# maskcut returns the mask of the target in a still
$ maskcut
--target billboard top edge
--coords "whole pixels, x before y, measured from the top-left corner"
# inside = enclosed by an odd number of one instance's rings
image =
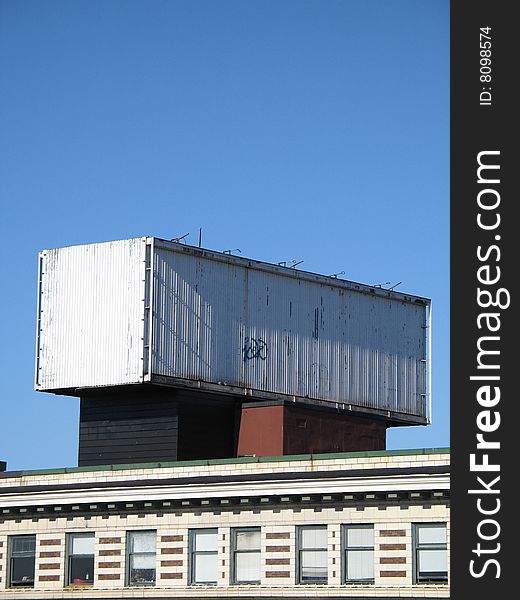
[[[386,299],[416,304],[420,304],[430,307],[431,299],[426,297],[388,289],[381,287],[325,275],[303,270],[257,260],[245,257],[240,257],[226,253],[151,236],[142,236],[120,240],[113,240],[88,244],[73,245],[60,248],[51,248],[42,250],[39,254],[41,255],[49,251],[86,246],[128,241],[141,241],[151,243],[156,247],[175,252],[197,256],[207,259],[246,268],[251,268],[281,276],[297,278],[355,292],[377,296]]]

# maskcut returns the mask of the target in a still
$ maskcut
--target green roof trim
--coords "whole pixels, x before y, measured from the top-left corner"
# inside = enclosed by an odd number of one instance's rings
[[[171,467],[202,466],[234,464],[305,461],[314,460],[326,460],[391,456],[429,455],[434,454],[450,454],[450,448],[426,448],[397,450],[323,453],[265,457],[254,457],[250,456],[235,458],[163,462],[104,465],[85,467],[70,467],[50,469],[12,471],[0,473],[0,477],[31,476],[74,473],[102,471],[114,471],[147,469]]]

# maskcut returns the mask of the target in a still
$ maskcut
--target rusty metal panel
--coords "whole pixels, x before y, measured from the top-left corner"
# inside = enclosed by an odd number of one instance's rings
[[[53,390],[135,383],[143,380],[143,349],[145,260],[146,238],[135,239],[46,250],[40,253],[40,264],[35,387],[39,390]]]
[[[155,375],[210,383],[244,390],[244,394],[256,391],[344,404],[381,413],[389,411],[423,418],[427,416],[427,398],[426,372],[427,356],[426,337],[428,300],[424,299],[222,254],[155,240],[152,379]]]

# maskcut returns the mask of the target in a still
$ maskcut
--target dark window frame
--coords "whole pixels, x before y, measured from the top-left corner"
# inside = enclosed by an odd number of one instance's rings
[[[302,566],[302,554],[305,552],[321,552],[326,554],[328,560],[328,526],[321,524],[319,525],[307,525],[297,526],[296,533],[296,583],[299,585],[328,585],[328,561],[327,564],[327,574],[324,579],[309,581],[303,579]],[[325,530],[327,533],[327,541],[324,548],[314,547],[303,547],[302,544],[303,531],[315,529]]]
[[[36,534],[24,534],[20,535],[13,535],[8,536],[8,567],[7,588],[34,588],[35,584],[36,560]],[[14,561],[19,558],[25,559],[32,558],[33,562],[33,579],[28,583],[13,583]],[[20,539],[24,537],[27,541],[31,537],[34,541],[34,551],[18,551],[14,550],[15,541]]]
[[[135,583],[131,582],[132,564],[132,558],[136,555],[153,555],[156,561],[157,559],[157,529],[144,529],[142,530],[128,530],[126,533],[126,550],[125,573],[126,571],[125,580],[125,585],[128,587],[152,587],[156,585],[157,575],[157,565],[154,566],[154,573],[155,573],[153,582],[147,582]],[[134,535],[143,534],[146,533],[154,533],[156,542],[154,552],[131,552],[131,539]]]
[[[238,554],[258,554],[261,560],[262,553],[261,552],[261,538],[259,542],[258,550],[237,550],[237,533],[244,532],[257,532],[261,535],[261,527],[251,526],[253,527],[242,527],[232,528],[231,533],[231,583],[234,585],[257,585],[261,583],[261,563],[260,566],[260,579],[248,581],[237,581],[237,574],[236,559]]]
[[[208,528],[193,528],[188,530],[189,544],[189,579],[188,584],[194,586],[214,586],[218,584],[218,527],[210,527]],[[195,577],[196,558],[200,555],[215,555],[217,563],[217,580],[209,582],[196,582]],[[217,535],[216,549],[209,551],[195,551],[195,540],[197,533],[212,532]]]
[[[356,579],[348,579],[348,553],[351,551],[372,551],[374,557],[375,555],[375,541],[371,546],[357,547],[359,546],[348,547],[348,531],[352,529],[371,529],[374,531],[374,523],[356,523],[354,524],[344,524],[341,528],[341,538],[342,578],[342,583],[347,584],[375,584],[375,558],[373,564],[373,574],[372,578]]]
[[[447,522],[422,522],[422,523],[412,523],[412,542],[413,584],[419,585],[424,584],[448,584],[448,567],[446,567],[446,572],[437,576],[422,576],[419,572],[419,554],[422,550],[431,551],[442,551],[446,553],[446,559],[448,559]],[[446,542],[434,543],[419,543],[419,528],[441,528],[445,530],[446,534]]]
[[[92,539],[94,540],[94,547],[95,545],[95,533],[91,532],[70,532],[66,534],[66,551],[65,574],[65,587],[81,587],[86,586],[91,587],[94,585],[95,573],[95,547],[92,554],[72,554],[72,544],[74,539],[82,537]],[[78,583],[73,583],[71,578],[72,572],[72,568],[71,564],[74,557],[78,557],[83,558],[92,557],[92,579],[87,582],[85,581]]]

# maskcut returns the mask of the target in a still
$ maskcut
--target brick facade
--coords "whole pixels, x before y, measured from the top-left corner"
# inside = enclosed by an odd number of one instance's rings
[[[16,597],[38,598],[77,597],[78,590],[65,588],[67,533],[95,533],[94,585],[87,590],[89,598],[159,597],[163,598],[238,597],[370,597],[449,598],[449,587],[446,583],[417,585],[413,583],[413,523],[446,523],[449,555],[449,506],[448,489],[432,482],[438,470],[450,464],[447,453],[393,455],[389,453],[379,453],[373,456],[364,455],[329,458],[207,464],[190,467],[193,478],[201,472],[215,478],[201,488],[204,492],[197,499],[194,486],[183,483],[186,474],[184,465],[130,470],[84,471],[0,477],[0,599]],[[374,582],[365,584],[345,583],[342,526],[369,524],[374,528]],[[327,583],[323,585],[298,584],[298,526],[319,525],[327,527]],[[154,587],[128,587],[127,532],[156,530],[156,581]],[[233,528],[261,527],[260,565],[261,574],[259,584],[233,585]],[[190,532],[194,529],[217,529],[217,585],[190,585]],[[35,589],[10,590],[8,586],[8,548],[10,535],[36,534]],[[1,489],[12,490],[21,482],[30,494],[31,486],[42,486],[41,497],[55,500],[39,507],[24,505],[25,512],[19,513],[27,495],[20,490],[18,506],[14,501],[7,507]],[[152,483],[154,498],[138,498],[132,485],[126,498],[115,496],[112,483],[116,481],[147,481]],[[419,468],[425,470],[421,485],[411,490],[398,488],[396,465],[401,469]],[[394,481],[392,490],[363,490],[364,474],[386,473],[390,474],[381,485]],[[174,498],[174,486],[159,497],[158,487],[161,479],[173,475],[183,479],[182,494]],[[279,478],[263,494],[253,495],[257,479],[263,483],[262,476],[274,474]],[[66,493],[57,493],[57,486],[74,484],[74,501],[67,504]],[[111,484],[104,493],[106,497],[93,503],[87,495],[97,493],[106,481]],[[234,473],[237,483],[227,484],[222,478]],[[331,478],[308,475],[334,472]],[[345,485],[337,487],[344,476]]]

